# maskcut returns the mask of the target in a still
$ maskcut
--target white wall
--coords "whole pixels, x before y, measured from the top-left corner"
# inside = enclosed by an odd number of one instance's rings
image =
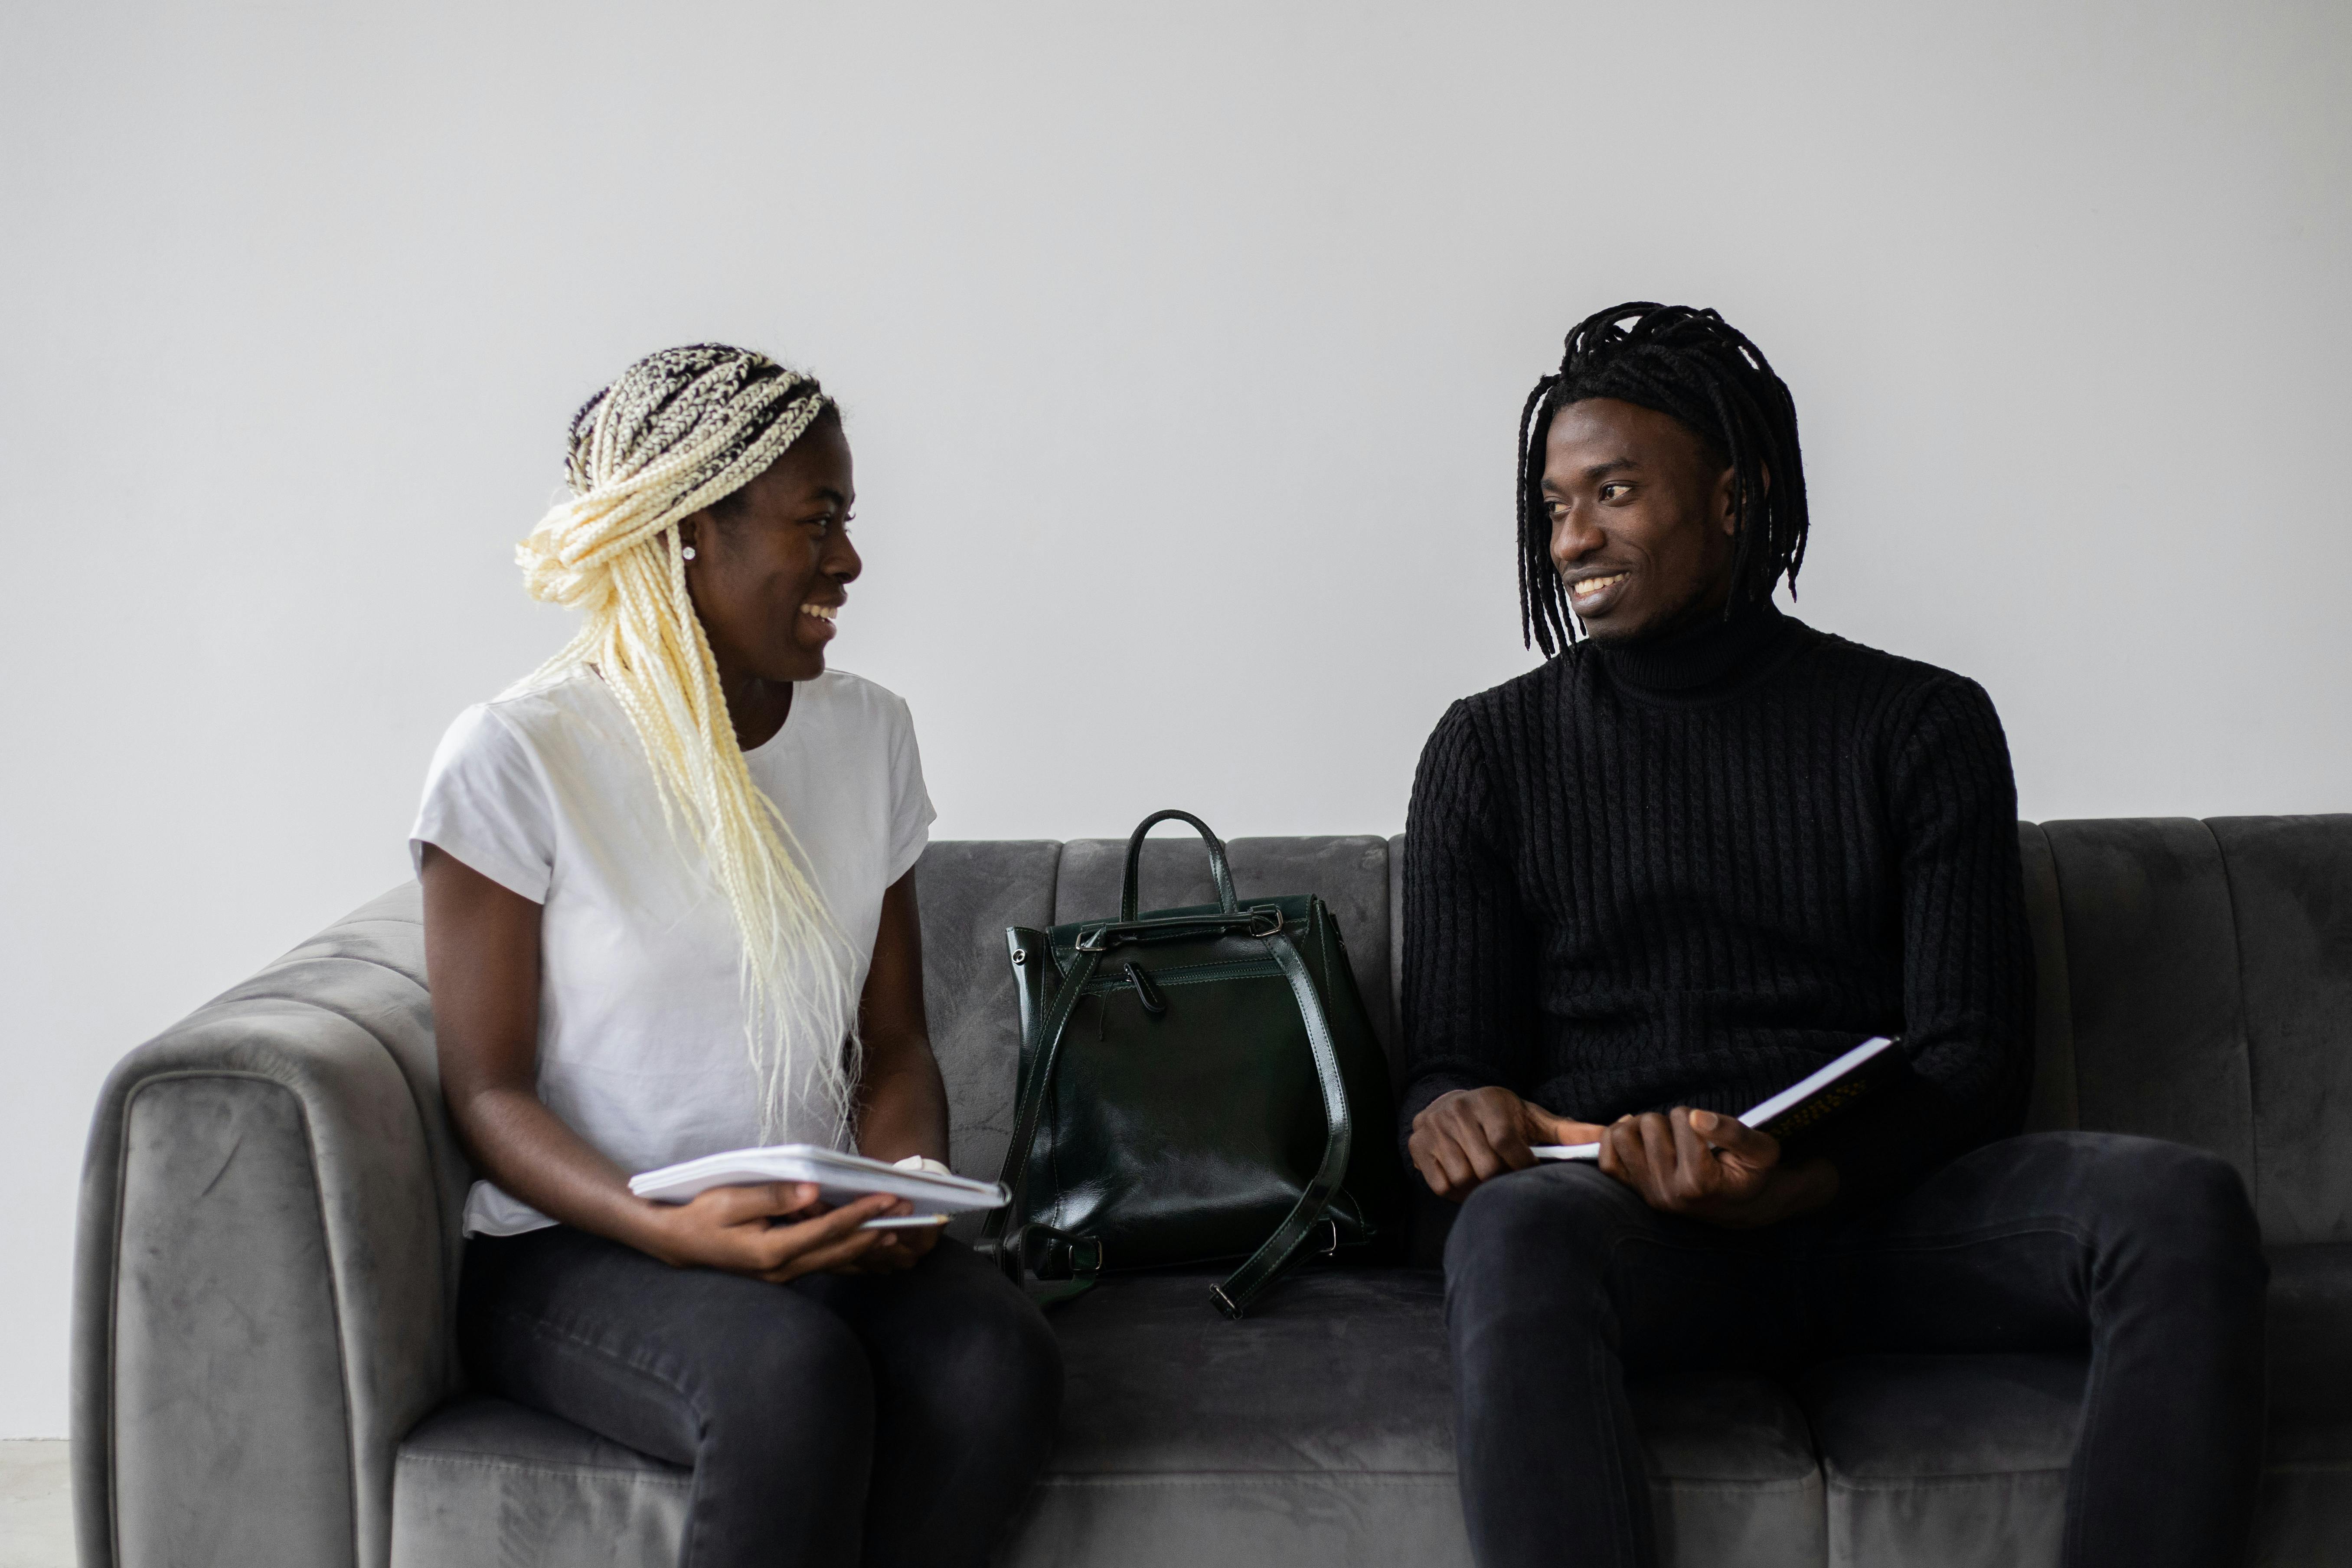
[[[1716,304],[1771,353],[1803,416],[1816,529],[1800,612],[1817,624],[1977,676],[2002,710],[2029,816],[2327,811],[2352,806],[2347,501],[2352,12],[2338,5],[101,5],[13,3],[0,21],[0,459],[6,533],[0,968],[11,1024],[0,1132],[0,1436],[62,1433],[70,1207],[92,1094],[121,1053],[397,877],[419,773],[444,723],[548,651],[563,620],[523,601],[509,553],[550,494],[570,411],[636,353],[716,336],[813,366],[849,407],[867,562],[836,655],[912,700],[946,836],[1108,835],[1171,803],[1230,834],[1398,829],[1420,741],[1448,700],[1522,670],[1509,555],[1508,452],[1520,399],[1577,317],[1626,297]]]

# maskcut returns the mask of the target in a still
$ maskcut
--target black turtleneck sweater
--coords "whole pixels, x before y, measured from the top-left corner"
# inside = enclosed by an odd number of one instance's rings
[[[1797,1080],[1872,1034],[1903,1036],[1915,1079],[1821,1135],[1848,1202],[1885,1194],[1970,1146],[2016,1130],[2030,1083],[2032,980],[2009,754],[1991,701],[1973,681],[1816,631],[1766,606],[1645,646],[1579,645],[1523,677],[1453,705],[1427,742],[1413,784],[1404,870],[1403,1005],[1408,1066],[1402,1126],[1442,1092],[1499,1084],[1555,1112],[1594,1122],[1678,1104],[1736,1113]]]

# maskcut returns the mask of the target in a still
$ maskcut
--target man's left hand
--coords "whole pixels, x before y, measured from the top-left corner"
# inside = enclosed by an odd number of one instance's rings
[[[1725,1114],[1678,1107],[1672,1110],[1624,1117],[1608,1128],[1601,1139],[1600,1169],[1638,1191],[1651,1206],[1661,1211],[1730,1227],[1756,1227],[1773,1224],[1828,1205],[1837,1194],[1836,1168],[1820,1158],[1784,1167],[1779,1141]]]

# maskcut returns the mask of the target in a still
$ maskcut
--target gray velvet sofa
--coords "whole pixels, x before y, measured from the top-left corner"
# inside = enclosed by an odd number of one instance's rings
[[[84,1566],[672,1563],[688,1478],[574,1427],[467,1392],[448,1331],[467,1171],[439,1104],[415,887],[376,900],[128,1056],[97,1107],[82,1191],[74,1354],[76,1495]],[[2258,1561],[2294,1565],[2352,1561],[2352,816],[2055,822],[2020,832],[2041,972],[2036,1126],[2125,1130],[2197,1143],[2229,1157],[2249,1182],[2272,1249],[2273,1384]],[[1437,1274],[1406,1267],[1307,1273],[1238,1325],[1213,1313],[1202,1278],[1121,1279],[1056,1311],[1069,1387],[1055,1459],[1003,1559],[1018,1564],[1464,1564]],[[2083,1360],[2052,1356],[1865,1357],[1823,1364],[1792,1384],[1715,1375],[1649,1383],[1637,1391],[1669,1562],[1693,1565],[2055,1563]],[[920,866],[932,1029],[954,1103],[957,1167],[992,1173],[1010,1122],[1015,1011],[999,933],[1114,909],[1117,846],[1087,842],[938,843]],[[1243,892],[1320,891],[1343,922],[1367,996],[1392,1037],[1399,842],[1371,837],[1240,840],[1232,847]],[[1196,845],[1151,846],[1148,905],[1206,900]]]

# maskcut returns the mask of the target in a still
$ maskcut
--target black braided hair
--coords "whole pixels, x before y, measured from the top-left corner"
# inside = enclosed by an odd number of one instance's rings
[[[1539,646],[1548,658],[1565,649],[1579,635],[1549,552],[1550,525],[1541,492],[1542,450],[1554,412],[1575,401],[1601,396],[1632,403],[1673,416],[1705,442],[1734,470],[1738,521],[1727,616],[1738,604],[1766,600],[1784,574],[1792,593],[1806,547],[1809,522],[1793,399],[1759,349],[1714,310],[1635,300],[1596,312],[1568,333],[1559,369],[1538,381],[1524,406],[1518,438],[1518,570],[1523,640]]]

